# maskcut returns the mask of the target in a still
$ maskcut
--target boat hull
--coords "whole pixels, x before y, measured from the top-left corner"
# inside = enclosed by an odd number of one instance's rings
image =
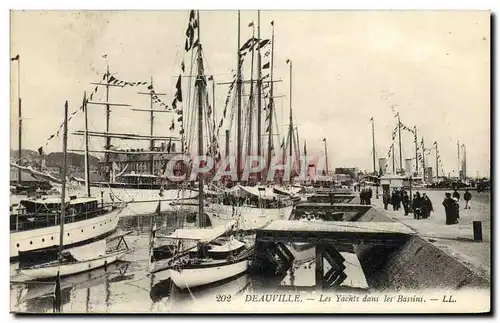
[[[178,288],[182,289],[198,287],[215,283],[236,276],[245,272],[248,270],[248,258],[243,259],[233,263],[216,265],[208,267],[206,266],[201,266],[198,268],[184,268],[180,271],[174,270],[170,270],[170,277],[172,281]]]
[[[101,191],[104,203],[108,203],[122,201],[127,203],[127,207],[122,212],[120,216],[124,217],[155,213],[159,202],[161,201],[161,212],[173,211],[174,209],[170,206],[169,202],[196,198],[199,194],[195,191],[174,189],[164,190],[161,197],[160,195],[160,191],[156,189],[117,188],[101,187],[91,187],[91,193],[95,196],[101,196]]]
[[[84,243],[110,234],[116,230],[118,223],[120,214],[124,208],[120,207],[104,215],[72,223],[65,223],[64,228],[63,246],[68,247]],[[24,231],[14,232],[10,234],[10,259],[18,257],[20,253],[27,253],[59,246],[60,225],[54,225],[54,226]]]
[[[117,252],[98,258],[85,261],[71,263],[59,265],[57,264],[51,266],[47,266],[35,268],[24,269],[20,270],[20,273],[32,279],[46,279],[56,277],[58,272],[61,277],[75,274],[91,270],[105,266],[114,262],[124,255],[129,250],[127,250]]]
[[[241,214],[238,224],[239,228],[243,230],[252,230],[260,228],[264,226],[271,221],[276,220],[289,218],[293,210],[293,206],[288,206],[280,208],[275,208],[265,209],[245,206],[232,208],[234,206],[217,204],[211,204],[206,210],[207,214],[210,219],[212,227],[216,227],[221,226],[236,218]]]

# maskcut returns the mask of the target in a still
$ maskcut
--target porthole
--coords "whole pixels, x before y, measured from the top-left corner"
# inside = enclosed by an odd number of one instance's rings
[[[18,243],[16,245],[19,249],[20,244]]]
[[[45,240],[46,239],[42,238],[42,242],[45,242]]]
[[[34,242],[30,241],[30,245],[34,244],[32,243]]]
[[[100,225],[102,228],[102,223]]]
[[[70,236],[70,233],[67,233],[67,236]]]
[[[53,236],[52,238],[51,236],[51,240],[54,240]]]
[[[81,229],[82,234],[83,233],[83,229]]]
[[[95,226],[93,226],[93,229],[95,229]]]

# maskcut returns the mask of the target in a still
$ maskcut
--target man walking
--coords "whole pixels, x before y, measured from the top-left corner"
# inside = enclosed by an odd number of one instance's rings
[[[466,191],[464,194],[465,205],[465,209],[470,209],[470,201],[472,197],[471,194],[467,188]]]
[[[402,201],[404,210],[404,215],[407,216],[408,216],[409,212],[409,208],[410,200],[408,193],[405,191],[403,191]]]
[[[389,205],[391,201],[391,197],[390,194],[388,190],[385,190],[383,193],[383,200],[384,208],[386,211],[388,207],[388,203]]]
[[[367,205],[371,205],[371,200],[373,193],[371,188],[368,188],[366,191],[366,203]]]

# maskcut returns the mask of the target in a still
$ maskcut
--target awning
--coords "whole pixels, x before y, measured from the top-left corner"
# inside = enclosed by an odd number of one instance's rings
[[[106,247],[106,240],[99,240],[99,241],[78,247],[72,248],[65,251],[69,252],[77,261],[84,261],[97,258],[105,255]]]
[[[173,233],[163,238],[172,239],[189,240],[193,240],[197,241],[201,243],[208,243],[216,239],[232,229],[232,227],[236,224],[236,220],[232,220],[226,224],[226,225],[214,228],[206,228],[184,229],[176,229]]]

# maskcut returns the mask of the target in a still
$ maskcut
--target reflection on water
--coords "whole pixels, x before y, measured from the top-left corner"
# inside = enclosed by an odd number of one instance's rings
[[[204,300],[214,301],[217,294],[241,295],[255,291],[282,291],[287,289],[304,287],[314,289],[314,248],[298,251],[289,246],[290,250],[296,258],[294,264],[284,276],[271,279],[244,274],[226,281],[200,289],[180,290],[172,284],[167,271],[148,275],[149,237],[152,217],[148,216],[126,217],[120,220],[119,230],[133,232],[126,237],[128,245],[134,250],[119,261],[102,268],[61,279],[61,313],[68,313],[167,312],[185,312],[195,310],[198,303]],[[11,283],[11,311],[18,312],[52,313],[54,309],[54,283],[50,282],[25,284]],[[348,278],[345,283],[365,287],[364,277],[356,257],[343,254],[346,259],[346,267],[350,262],[354,269],[346,268]],[[159,229],[172,232],[179,224],[179,219],[174,216],[154,217]],[[11,264],[11,272],[17,265]],[[362,279],[358,277],[361,270]],[[329,269],[325,267],[325,272]]]

